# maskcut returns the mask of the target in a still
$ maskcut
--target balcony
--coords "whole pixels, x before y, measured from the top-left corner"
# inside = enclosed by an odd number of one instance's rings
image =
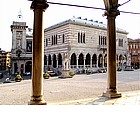
[[[106,51],[107,49],[107,45],[98,45],[98,51],[104,51],[102,50]]]

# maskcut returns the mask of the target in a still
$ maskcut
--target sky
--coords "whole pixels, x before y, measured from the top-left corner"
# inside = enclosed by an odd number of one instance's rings
[[[25,0],[8,0],[10,1],[3,0],[2,2],[1,0],[0,17],[0,48],[3,50],[7,51],[11,51],[12,45],[12,35],[10,27],[12,25],[13,21],[17,21],[17,17],[20,10],[21,12],[23,17],[23,21],[26,22],[26,23],[29,28],[33,28],[33,24],[34,16],[33,10],[30,9],[31,1]],[[107,21],[106,17],[103,17],[104,12],[103,10],[99,10],[80,8],[72,7],[56,5],[49,4],[49,6],[46,10],[44,14],[44,28],[46,28],[50,26],[58,23],[65,20],[72,18],[73,16],[78,17],[86,18],[90,20],[91,18],[95,21],[97,20],[106,24],[108,22]],[[118,27],[129,32],[128,37],[134,39],[140,38],[140,28],[139,30],[140,22],[140,15],[121,13],[120,14],[120,15],[116,17],[116,27]],[[103,0],[84,0],[86,1],[80,0],[46,0],[49,2],[55,2],[72,4],[83,5],[93,7],[105,8]],[[138,0],[132,0],[126,4],[119,7],[119,10],[122,11],[135,12],[140,13],[140,7],[139,9],[140,1]],[[119,0],[118,4],[121,4],[129,0]]]

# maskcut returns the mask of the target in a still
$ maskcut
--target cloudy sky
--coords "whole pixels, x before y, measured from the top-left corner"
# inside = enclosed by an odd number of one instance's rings
[[[21,10],[23,17],[23,21],[27,21],[27,26],[31,28],[33,27],[33,12],[30,8],[31,2],[27,0],[8,0],[10,1],[3,0],[2,2],[1,0],[0,17],[0,48],[1,48],[6,51],[11,51],[12,43],[12,34],[10,29],[10,25],[11,27],[13,21],[17,21],[17,16],[20,10]],[[101,16],[104,12],[103,10],[99,10],[80,8],[73,7],[54,5],[50,4],[48,9],[45,11],[44,18],[44,28],[48,28],[47,27],[65,20],[74,17],[72,16],[86,18],[90,20],[91,19],[106,23],[106,17]],[[128,37],[135,39],[136,38],[140,38],[140,31],[139,27],[140,21],[140,14],[129,14],[121,13],[116,19],[116,26],[125,30],[129,33]],[[48,2],[55,2],[82,5],[94,7],[104,8],[104,4],[103,0],[90,0],[86,1],[80,0],[48,0]],[[121,11],[135,12],[140,13],[140,7],[139,9],[140,1],[138,0],[131,0],[131,1],[124,5],[118,8]],[[129,0],[119,0],[119,4],[121,4]]]

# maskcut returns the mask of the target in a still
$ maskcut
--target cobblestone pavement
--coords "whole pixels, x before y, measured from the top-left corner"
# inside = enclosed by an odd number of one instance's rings
[[[44,98],[47,102],[48,105],[119,105],[117,104],[124,105],[129,104],[136,105],[140,104],[140,85],[139,74],[140,70],[136,70],[138,71],[132,71],[124,72],[126,71],[118,72],[117,75],[118,75],[117,84],[118,92],[122,92],[122,96],[121,98],[113,99],[107,99],[106,97],[102,97],[103,92],[106,91],[107,85],[107,75],[106,73],[102,74],[103,73],[88,75],[85,74],[81,75],[76,75],[72,78],[65,79],[61,79],[57,77],[52,77],[49,79],[44,79],[44,90]],[[23,80],[23,81],[15,83],[15,82],[12,83],[0,84],[0,104],[3,105],[27,105],[29,100],[30,100],[31,95],[32,81],[30,80]]]

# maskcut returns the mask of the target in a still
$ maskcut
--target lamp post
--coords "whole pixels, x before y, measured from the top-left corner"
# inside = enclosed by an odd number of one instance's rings
[[[116,15],[117,17],[120,13],[119,10],[116,9],[119,7],[118,0],[104,0],[104,2],[106,10],[104,15],[107,16],[107,33],[108,39],[107,44],[108,42],[107,55],[107,71],[108,75],[107,84],[107,90],[104,94],[103,92],[103,96],[109,97],[110,98],[114,98],[121,97],[121,94],[119,93],[117,93],[116,82],[116,32],[115,21]]]
[[[48,6],[47,1],[45,0],[32,0],[31,9],[33,9],[34,13],[34,21],[33,38],[33,44],[32,61],[33,61],[32,68],[32,95],[30,100],[28,104],[31,105],[45,105],[47,104],[45,100],[43,98],[43,65],[44,47],[44,37],[43,20],[43,13]]]

